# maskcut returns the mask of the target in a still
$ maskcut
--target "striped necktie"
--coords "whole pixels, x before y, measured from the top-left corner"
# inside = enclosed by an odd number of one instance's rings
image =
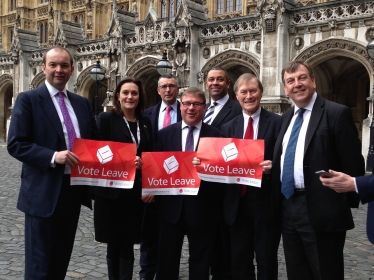
[[[207,124],[211,124],[215,108],[218,104],[217,102],[213,102],[213,104],[211,104],[206,112],[206,113],[203,119],[203,122]]]
[[[59,97],[58,101],[61,111],[64,121],[65,126],[67,131],[68,136],[69,148],[70,152],[73,149],[74,141],[76,137],[76,135],[74,127],[70,116],[64,100],[64,93],[59,91],[58,96]]]

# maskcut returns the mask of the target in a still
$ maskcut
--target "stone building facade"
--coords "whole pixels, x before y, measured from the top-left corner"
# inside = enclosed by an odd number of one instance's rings
[[[5,139],[12,108],[18,93],[38,86],[45,80],[41,68],[43,51],[50,45],[60,45],[66,47],[74,56],[74,73],[68,84],[68,89],[88,98],[93,104],[97,85],[90,77],[90,71],[94,66],[97,56],[101,57],[101,66],[107,74],[98,87],[99,111],[106,110],[110,106],[114,87],[124,76],[136,76],[144,82],[148,107],[160,101],[156,89],[159,75],[155,67],[161,58],[165,47],[174,73],[183,89],[189,86],[196,86],[205,90],[205,77],[210,68],[216,65],[226,69],[233,84],[242,73],[252,73],[259,77],[265,86],[262,104],[266,109],[281,114],[293,104],[284,94],[279,72],[287,62],[295,59],[306,61],[314,68],[317,82],[317,92],[326,98],[346,105],[350,108],[363,142],[363,154],[367,156],[370,126],[373,115],[374,75],[374,61],[367,55],[366,46],[374,37],[374,1],[351,0],[341,1],[316,0],[137,0],[3,0],[0,8],[0,138]],[[230,95],[235,96],[230,88]]]

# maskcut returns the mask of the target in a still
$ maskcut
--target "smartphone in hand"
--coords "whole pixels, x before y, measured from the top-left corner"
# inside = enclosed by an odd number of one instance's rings
[[[330,173],[324,170],[322,170],[314,172],[321,177],[326,178],[330,178],[332,177]]]

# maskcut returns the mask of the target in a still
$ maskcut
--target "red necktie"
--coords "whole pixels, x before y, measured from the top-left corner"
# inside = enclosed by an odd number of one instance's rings
[[[164,128],[170,125],[171,124],[171,120],[170,111],[172,108],[169,104],[166,108],[166,111],[164,117],[163,128]]]
[[[254,134],[253,127],[252,122],[253,124],[253,119],[250,117],[249,116],[248,124],[244,137],[244,139],[253,139]],[[242,185],[240,189],[240,197],[243,197],[245,195],[247,187],[246,185]]]

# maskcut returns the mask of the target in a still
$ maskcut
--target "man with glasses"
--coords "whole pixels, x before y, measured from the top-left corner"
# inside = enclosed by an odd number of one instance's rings
[[[175,76],[171,74],[165,74],[159,77],[157,90],[162,100],[157,104],[145,110],[144,115],[148,117],[151,121],[152,125],[153,137],[154,141],[157,142],[157,132],[161,129],[171,124],[181,121],[180,106],[179,102],[177,100],[179,89]]]
[[[153,139],[156,144],[157,141],[157,132],[161,129],[182,120],[180,109],[180,104],[177,98],[179,89],[175,76],[171,74],[165,74],[159,77],[157,90],[162,100],[156,105],[145,110],[144,115],[148,117],[151,120],[152,126]],[[141,280],[149,280],[153,279],[157,269],[158,243],[158,221],[157,210],[153,202],[145,205],[144,219],[140,249],[140,265],[141,269],[139,275]]]
[[[178,280],[180,259],[184,236],[186,233],[189,243],[189,279],[198,280],[209,280],[209,261],[214,239],[213,237],[216,229],[218,200],[217,194],[220,190],[216,183],[201,181],[199,191],[197,195],[163,195],[155,196],[155,200],[157,204],[160,223],[160,236],[158,266],[156,279],[163,280]],[[204,94],[199,88],[189,88],[182,94],[181,101],[182,105],[181,110],[182,121],[167,127],[159,131],[158,151],[196,151],[200,137],[220,137],[220,131],[213,127],[202,122],[206,106],[206,99]]]

